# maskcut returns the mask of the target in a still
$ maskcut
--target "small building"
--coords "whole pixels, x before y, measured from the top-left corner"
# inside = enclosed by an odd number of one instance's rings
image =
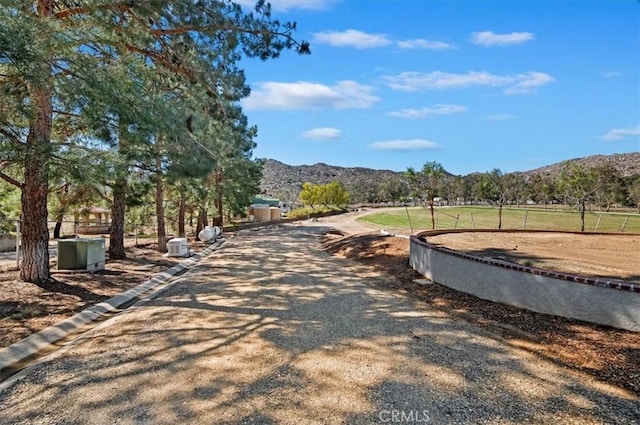
[[[279,199],[271,197],[265,196],[256,196],[252,202],[251,206],[258,205],[266,205],[269,207],[278,207],[280,203]]]
[[[76,224],[76,234],[94,235],[101,234],[108,234],[110,231],[110,215],[111,211],[108,209],[97,207],[88,207],[90,208],[85,208],[78,211],[74,214],[74,221]]]

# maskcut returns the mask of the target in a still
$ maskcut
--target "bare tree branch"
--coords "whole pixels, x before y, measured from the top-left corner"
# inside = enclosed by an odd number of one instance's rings
[[[23,188],[24,184],[0,171],[0,178],[8,183],[17,187],[21,189]]]
[[[17,146],[22,147],[26,144],[21,140],[19,136],[18,136],[12,132],[0,127],[0,135],[5,136],[10,141]]]

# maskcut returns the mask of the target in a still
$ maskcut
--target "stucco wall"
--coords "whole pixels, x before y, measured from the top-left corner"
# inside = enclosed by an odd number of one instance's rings
[[[15,251],[16,247],[16,241],[15,236],[8,234],[0,234],[0,252],[13,251]]]
[[[572,318],[634,331],[640,331],[640,285],[624,281],[590,278],[528,267],[502,261],[478,257],[446,248],[430,244],[421,238],[426,232],[416,236],[412,236],[410,242],[410,264],[417,271],[433,281],[460,291],[466,292],[487,300],[509,304],[542,313]]]

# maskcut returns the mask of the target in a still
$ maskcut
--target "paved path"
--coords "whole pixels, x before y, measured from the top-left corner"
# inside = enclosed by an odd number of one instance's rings
[[[358,264],[332,257],[320,251],[317,237],[323,228],[290,225],[237,233],[217,252],[199,263],[157,299],[113,318],[62,354],[54,357],[0,393],[0,423],[51,424],[168,424],[183,423],[206,424],[271,424],[476,423],[504,424],[509,423],[637,423],[640,419],[640,400],[632,395],[583,375],[558,367],[508,345],[498,337],[415,302],[405,296],[384,289],[385,278]]]

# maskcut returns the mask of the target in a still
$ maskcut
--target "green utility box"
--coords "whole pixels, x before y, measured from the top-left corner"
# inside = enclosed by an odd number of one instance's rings
[[[89,239],[82,238],[58,240],[58,270],[84,270],[91,271],[104,270],[105,266],[105,240],[98,238]]]

